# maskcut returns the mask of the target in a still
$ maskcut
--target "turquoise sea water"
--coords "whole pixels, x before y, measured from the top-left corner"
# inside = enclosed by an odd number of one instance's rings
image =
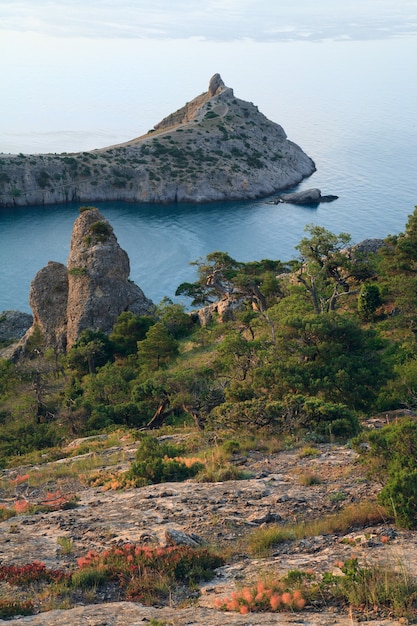
[[[207,68],[207,82],[212,73],[219,71],[238,97],[252,101],[270,118],[283,126],[289,138],[299,144],[315,161],[318,171],[297,188],[319,187],[324,194],[337,194],[339,200],[316,208],[268,204],[267,200],[199,205],[174,205],[164,206],[118,203],[95,203],[113,226],[120,244],[128,252],[131,263],[131,278],[157,303],[165,296],[173,297],[178,283],[195,278],[190,262],[215,250],[221,250],[242,261],[266,258],[290,259],[296,255],[294,247],[303,236],[306,223],[320,224],[335,232],[349,232],[355,242],[372,237],[382,237],[402,230],[417,201],[417,86],[413,60],[417,51],[416,38],[405,36],[400,38],[368,41],[256,44],[239,42],[241,57],[247,60],[246,68],[237,64],[237,49],[223,58],[224,72],[217,57],[212,71]],[[30,280],[50,260],[66,262],[73,222],[77,218],[79,205],[0,209],[0,310],[15,309],[30,311],[28,300]],[[86,149],[111,143],[95,129],[94,144],[80,145],[80,135],[73,136],[69,146],[67,133],[55,131],[47,144],[39,144],[39,133],[9,133],[8,140],[13,139],[16,152],[51,151]],[[152,123],[134,132],[132,123],[120,141],[136,136],[189,99],[190,85],[184,75],[184,86],[175,93],[177,107],[173,107],[172,96],[159,99]],[[147,110],[146,97],[137,104]],[[213,54],[218,54],[218,45],[213,44]]]

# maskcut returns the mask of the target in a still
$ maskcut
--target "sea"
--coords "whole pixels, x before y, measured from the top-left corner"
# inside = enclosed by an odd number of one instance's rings
[[[86,68],[86,41],[74,49],[65,41],[52,58],[44,39],[23,64],[21,46],[14,47],[15,75],[9,67],[4,78],[16,86],[2,98],[0,122],[0,153],[55,153],[88,150],[125,141],[144,133],[161,119],[207,89],[211,76],[217,71],[238,98],[254,102],[265,115],[283,127],[289,139],[300,145],[316,164],[317,171],[293,190],[317,187],[324,193],[340,196],[336,201],[315,206],[273,205],[268,197],[254,201],[160,205],[113,202],[95,204],[113,227],[121,247],[130,255],[131,277],[156,304],[165,297],[187,304],[174,295],[179,283],[196,280],[195,261],[214,251],[223,251],[240,261],[275,259],[286,261],[297,257],[296,247],[309,224],[318,224],[335,233],[349,232],[353,243],[401,232],[417,202],[417,82],[415,69],[417,38],[413,32],[365,34],[359,37],[257,41],[248,38],[224,41],[179,39],[167,42],[124,40],[98,40],[88,48],[94,73],[90,75]],[[50,260],[66,263],[73,224],[79,213],[79,204],[0,209],[0,310],[30,311],[28,298],[31,279]],[[136,52],[133,62],[123,63]],[[20,43],[28,40],[18,33]],[[26,75],[30,84],[21,84]]]

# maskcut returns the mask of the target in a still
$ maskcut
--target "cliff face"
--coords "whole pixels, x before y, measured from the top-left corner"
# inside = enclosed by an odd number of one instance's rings
[[[30,295],[30,304],[33,311],[34,320],[33,325],[28,332],[29,337],[36,329],[40,331],[47,346],[62,351],[71,347],[85,329],[99,330],[106,333],[110,332],[119,314],[124,311],[131,311],[137,314],[151,314],[154,308],[153,303],[147,298],[139,287],[129,280],[130,266],[128,256],[125,251],[120,248],[111,226],[96,208],[88,208],[81,213],[74,225],[67,267],[59,263],[51,262],[38,272],[31,284]]]
[[[202,202],[262,197],[293,186],[315,171],[314,163],[297,145],[288,140],[282,127],[266,118],[253,104],[236,98],[232,89],[225,86],[220,76],[216,74],[211,78],[208,90],[160,122],[148,134],[123,144],[89,152],[69,154],[21,155],[0,155],[0,206],[48,204],[76,201],[88,202],[111,200],[163,203],[180,201],[185,202]]]

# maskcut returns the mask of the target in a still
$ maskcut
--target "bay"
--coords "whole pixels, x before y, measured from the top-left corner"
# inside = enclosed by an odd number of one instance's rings
[[[69,102],[64,118],[73,120],[74,126],[64,131],[59,129],[57,93],[34,114],[33,128],[12,126],[2,136],[8,143],[0,144],[0,150],[26,153],[91,149],[137,136],[207,87],[209,77],[217,70],[239,98],[253,101],[270,118],[283,126],[289,138],[299,144],[315,161],[318,170],[296,188],[319,187],[323,193],[339,195],[338,201],[315,208],[268,204],[266,199],[248,202],[159,206],[121,203],[95,203],[112,225],[120,244],[128,253],[131,263],[131,278],[157,303],[165,296],[173,298],[178,283],[196,278],[190,262],[215,250],[221,250],[242,261],[266,258],[288,260],[296,255],[295,246],[303,236],[306,224],[319,224],[334,232],[349,232],[354,242],[371,237],[382,237],[402,231],[416,203],[417,157],[417,83],[412,60],[417,52],[416,39],[411,36],[379,40],[269,43],[237,42],[195,44],[196,58],[190,60],[190,46],[178,41],[175,58],[187,64],[187,71],[182,74],[180,84],[174,85],[175,68],[170,70],[168,82],[159,57],[150,58],[147,68],[147,90],[139,95],[139,87],[130,80],[131,68],[107,67],[119,84],[129,79],[130,92],[106,97],[99,75],[96,79],[101,105],[98,125],[94,118],[94,101],[79,109],[73,100]],[[28,300],[30,281],[49,260],[66,262],[72,228],[80,204],[43,207],[0,209],[0,310],[14,309],[30,311]],[[17,106],[24,95],[18,91],[15,95]],[[203,74],[203,88],[197,88]],[[205,47],[204,57],[197,55]]]

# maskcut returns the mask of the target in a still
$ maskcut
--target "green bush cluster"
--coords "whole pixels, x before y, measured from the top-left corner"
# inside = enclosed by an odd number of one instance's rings
[[[417,528],[417,419],[403,418],[397,422],[386,426],[379,430],[367,431],[361,434],[353,443],[368,471],[370,476],[382,484],[382,489],[378,495],[378,500],[394,517],[399,525],[408,528]]]
[[[142,486],[147,484],[178,481],[183,481],[196,475],[203,467],[202,463],[195,462],[191,466],[187,466],[184,462],[174,459],[181,454],[181,448],[172,444],[160,442],[155,438],[149,435],[144,435],[141,440],[136,453],[136,459],[124,477],[129,481],[133,480],[137,486]]]

